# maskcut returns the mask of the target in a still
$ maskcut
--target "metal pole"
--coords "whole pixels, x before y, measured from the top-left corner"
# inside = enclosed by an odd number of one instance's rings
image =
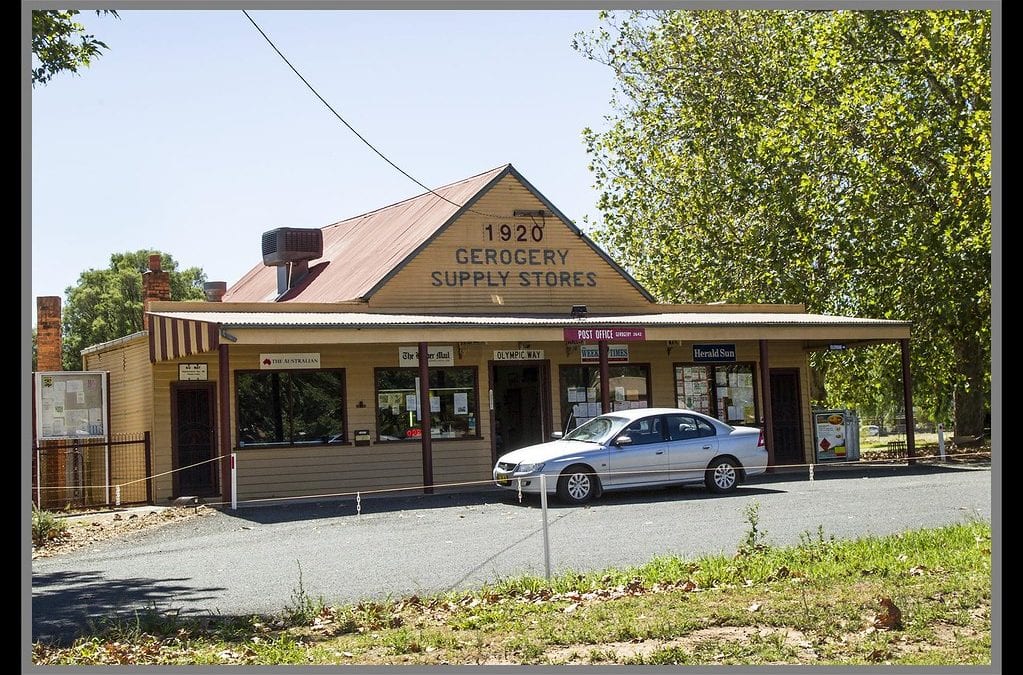
[[[429,354],[428,343],[421,341],[418,345],[420,387],[417,395],[419,404],[423,473],[424,494],[433,494],[432,427],[429,394],[429,365],[428,360]]]
[[[915,426],[913,410],[912,389],[912,381],[910,367],[910,339],[900,339],[905,416],[907,455],[907,464],[914,464],[916,455],[915,448]]]
[[[237,471],[236,452],[232,452],[230,458],[230,464],[231,474],[230,478],[231,490],[231,510],[237,510]]]
[[[36,504],[38,508],[42,509],[41,496],[41,448],[36,446]]]
[[[767,340],[759,340],[760,371],[762,406],[764,413],[764,440],[768,453],[768,472],[773,472],[773,468],[776,462],[774,438],[774,428],[773,409],[771,395],[769,360],[768,344]]]
[[[600,385],[601,407],[602,415],[611,412],[609,380],[608,347],[608,343],[604,340],[598,342],[599,367],[600,371]]]
[[[148,430],[143,433],[143,438],[145,458],[146,496],[146,501],[150,504],[154,503],[154,479],[151,478],[152,474],[151,445],[150,432]]]
[[[544,558],[545,578],[549,581],[551,577],[550,564],[550,555],[548,525],[548,500],[547,493],[546,474],[541,473],[540,478],[541,509],[542,513],[542,530],[543,538]]]
[[[225,460],[231,452],[230,381],[231,375],[229,349],[227,343],[221,342],[218,346],[218,381],[216,385],[219,402],[219,454],[220,460],[214,470],[217,476],[216,469],[219,469],[219,479],[222,501],[224,497],[224,483],[230,479],[229,474],[230,469]],[[233,485],[230,498],[234,503]]]
[[[105,437],[106,444],[105,445],[105,487],[106,505],[109,506],[110,502],[110,485],[111,481],[110,468],[110,458],[111,450],[109,441],[109,437]],[[119,494],[116,500],[119,506]],[[118,494],[119,492],[119,485],[118,487]]]
[[[941,460],[945,462],[946,456],[946,452],[944,434],[943,424],[939,423],[937,429],[937,434],[939,454]]]

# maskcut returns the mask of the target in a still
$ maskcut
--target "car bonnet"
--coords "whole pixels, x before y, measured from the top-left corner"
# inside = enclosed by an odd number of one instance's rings
[[[576,455],[582,452],[591,451],[601,448],[601,444],[585,441],[559,440],[518,449],[501,456],[499,462],[515,464],[526,463],[536,463],[550,461],[562,457]]]

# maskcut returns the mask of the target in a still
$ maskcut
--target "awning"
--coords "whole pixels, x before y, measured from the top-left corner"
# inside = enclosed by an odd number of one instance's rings
[[[172,317],[148,313],[148,326],[150,361],[154,363],[217,350],[219,344],[219,323],[187,318]]]

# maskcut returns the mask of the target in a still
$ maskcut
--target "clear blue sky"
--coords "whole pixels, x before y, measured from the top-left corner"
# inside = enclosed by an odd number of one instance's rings
[[[120,19],[83,11],[82,22],[111,48],[78,76],[63,74],[32,91],[32,310],[38,295],[62,295],[84,269],[106,267],[112,252],[152,248],[171,253],[182,267],[201,266],[210,279],[233,283],[261,259],[260,233],[276,227],[320,227],[424,192],[362,145],[302,84],[239,11],[119,11]],[[570,47],[574,33],[598,26],[597,11],[252,11],[251,15],[314,86],[361,133],[400,166],[431,188],[510,162],[573,221],[600,219],[581,130],[604,127],[614,79],[608,67],[589,61]]]

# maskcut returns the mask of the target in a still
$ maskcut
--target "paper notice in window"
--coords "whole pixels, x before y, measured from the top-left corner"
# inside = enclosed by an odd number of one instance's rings
[[[468,415],[468,401],[467,392],[454,392],[454,415]]]
[[[440,397],[430,396],[430,412],[433,413],[440,412],[441,406]]]
[[[412,394],[408,394],[405,398],[406,403],[405,408],[410,411],[417,411],[418,413],[417,399],[416,395]]]

